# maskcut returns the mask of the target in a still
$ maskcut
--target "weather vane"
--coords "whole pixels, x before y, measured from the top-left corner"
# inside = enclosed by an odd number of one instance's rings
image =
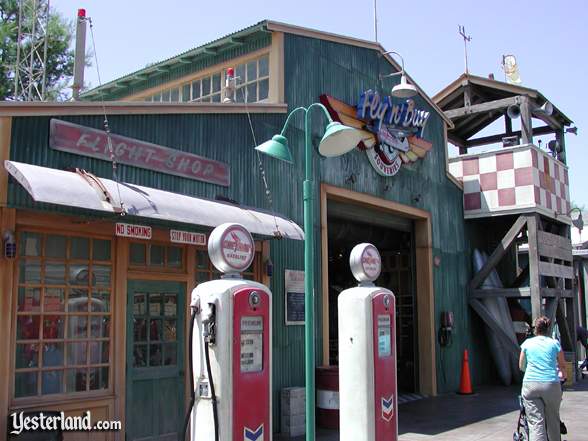
[[[459,32],[464,41],[464,47],[465,67],[465,73],[469,75],[468,64],[467,43],[471,41],[471,36],[466,35],[465,31],[465,27],[461,25],[458,26]]]

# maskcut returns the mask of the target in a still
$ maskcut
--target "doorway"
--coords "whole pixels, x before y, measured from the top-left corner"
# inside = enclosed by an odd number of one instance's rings
[[[127,364],[126,387],[126,439],[130,441],[176,441],[183,421],[184,403],[184,338],[185,284],[180,282],[142,281],[133,280],[128,282],[127,299],[127,339],[126,360]]]

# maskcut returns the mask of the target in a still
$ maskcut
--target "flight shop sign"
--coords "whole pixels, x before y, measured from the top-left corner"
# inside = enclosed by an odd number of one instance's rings
[[[105,131],[87,127],[56,119],[52,119],[50,123],[50,133],[49,146],[53,149],[70,153],[111,161],[111,149],[116,162],[155,171],[225,186],[230,186],[230,170],[227,164],[216,161],[193,154],[151,143],[115,134],[110,134],[110,145]]]
[[[364,137],[358,148],[365,151],[370,163],[379,174],[385,176],[393,176],[399,171],[403,164],[409,164],[424,158],[427,152],[432,148],[432,144],[421,137],[431,112],[417,108],[414,100],[410,99],[400,102],[389,96],[381,96],[375,92],[369,90],[361,94],[357,106],[352,106],[329,96],[323,95],[320,100],[328,109],[332,117],[344,124],[354,127],[363,131]]]

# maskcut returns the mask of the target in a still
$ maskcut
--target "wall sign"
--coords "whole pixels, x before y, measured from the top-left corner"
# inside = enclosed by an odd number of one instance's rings
[[[285,319],[286,325],[304,325],[305,321],[305,304],[304,281],[304,271],[285,270]]]
[[[115,235],[117,236],[148,240],[152,239],[152,228],[149,226],[136,225],[123,223],[115,223]]]
[[[350,105],[327,95],[322,95],[320,99],[322,104],[326,106],[333,119],[349,126],[362,130],[365,136],[358,148],[365,151],[370,163],[379,174],[385,176],[393,176],[398,172],[403,164],[409,164],[425,157],[426,153],[432,148],[432,143],[421,138],[430,115],[429,111],[418,109],[414,100],[409,99],[402,102],[389,96],[381,96],[377,93],[370,90],[361,94],[357,106]]]
[[[137,167],[225,186],[230,186],[230,167],[226,164],[193,154],[143,141],[111,133],[112,148],[117,162]],[[50,132],[49,145],[52,149],[110,161],[110,155],[106,133],[103,131],[55,119],[50,121]]]
[[[235,223],[227,223],[217,226],[209,236],[208,250],[210,259],[214,266],[220,271],[224,273],[238,273],[248,269],[254,259],[255,245],[252,236],[246,228],[239,224]]]
[[[170,230],[170,241],[174,243],[188,244],[193,245],[206,245],[206,236],[205,234],[186,231],[178,230]]]

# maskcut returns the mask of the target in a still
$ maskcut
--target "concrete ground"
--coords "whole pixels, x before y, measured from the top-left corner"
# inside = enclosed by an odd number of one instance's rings
[[[501,440],[510,441],[516,426],[519,413],[517,397],[521,387],[503,387],[495,386],[480,388],[474,395],[466,396],[451,394],[410,402],[399,406],[399,441],[427,441],[431,440],[446,441],[497,441]],[[568,435],[562,436],[562,441],[588,441],[588,415],[586,411],[588,403],[588,378],[565,389],[561,410],[561,418],[568,427]],[[339,432],[317,429],[317,441],[339,441]],[[304,437],[291,439],[295,441],[304,441]],[[278,440],[284,440],[287,438],[274,438]]]

